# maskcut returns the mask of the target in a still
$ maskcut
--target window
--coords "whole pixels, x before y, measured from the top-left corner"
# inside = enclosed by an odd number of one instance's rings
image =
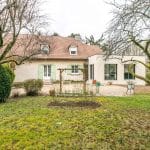
[[[41,44],[41,51],[45,52],[46,53],[50,52],[49,51],[49,45],[47,44]]]
[[[76,55],[77,52],[72,50],[71,53],[71,55]]]
[[[94,64],[91,64],[90,67],[90,79],[93,80],[94,80]]]
[[[77,47],[73,46],[75,47],[71,46],[69,49],[70,53],[70,55],[77,55]]]
[[[117,64],[105,64],[105,71],[104,69],[105,76],[105,80],[117,80]]]
[[[124,79],[127,80],[131,79],[135,79],[135,77],[129,72],[129,68],[130,64],[125,64],[124,67]],[[135,63],[131,69],[133,69],[131,71],[135,73]]]
[[[50,77],[51,75],[51,65],[44,65],[44,75],[45,79],[46,77]]]
[[[72,69],[71,72],[73,74],[78,74],[79,73],[79,69],[78,65],[72,65],[71,68]]]

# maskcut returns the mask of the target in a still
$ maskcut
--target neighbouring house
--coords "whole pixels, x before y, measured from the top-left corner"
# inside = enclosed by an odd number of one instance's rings
[[[113,55],[112,58],[105,60],[104,54],[102,50],[97,46],[88,45],[83,43],[79,40],[70,37],[52,36],[47,36],[46,39],[38,43],[38,46],[42,53],[36,56],[35,56],[29,61],[19,66],[16,66],[15,73],[16,75],[15,82],[21,82],[28,79],[42,79],[46,84],[51,83],[55,81],[60,81],[60,69],[64,68],[69,69],[64,71],[62,76],[63,80],[68,80],[83,81],[83,74],[80,69],[86,67],[88,68],[87,77],[88,80],[87,83],[92,84],[93,80],[97,80],[103,84],[120,84],[125,85],[129,81],[134,81],[138,85],[145,85],[145,82],[132,76],[132,74],[128,72],[128,67],[131,62],[123,63],[120,60],[121,56]],[[134,64],[133,71],[139,75],[144,76],[146,72],[145,67],[140,64]],[[122,58],[125,60],[129,60],[132,58],[139,60],[143,62],[146,62],[145,56],[137,54],[131,55],[126,55]]]

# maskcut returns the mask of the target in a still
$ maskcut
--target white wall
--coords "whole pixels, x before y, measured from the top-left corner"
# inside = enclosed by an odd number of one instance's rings
[[[59,60],[57,61],[52,60],[48,61],[49,60],[42,61],[38,60],[40,61],[36,61],[28,62],[19,66],[16,66],[15,73],[16,77],[15,78],[15,82],[21,82],[28,79],[38,79],[38,69],[39,65],[49,65],[47,64],[53,65],[53,63],[56,67],[56,76],[56,80],[59,80],[59,76],[60,74],[58,69],[57,71],[57,69],[62,68],[68,68],[69,65],[78,65],[82,67],[85,62],[86,61],[64,61],[66,60],[62,61]],[[73,75],[70,73],[67,72],[69,71],[65,71],[64,70],[63,75],[64,80],[83,80],[83,75],[80,71],[78,75]]]
[[[90,57],[89,58],[89,65],[92,64],[94,64],[94,68],[95,68],[94,72],[95,76],[95,80],[96,80],[104,84],[107,84],[108,82],[112,82],[112,84],[127,84],[127,81],[130,81],[128,80],[124,80],[124,64],[120,62],[122,61],[118,59],[107,59],[106,62],[103,55],[95,55]],[[104,77],[104,65],[106,64],[117,64],[117,80],[105,80]],[[145,75],[146,71],[144,66],[138,63],[136,63],[135,68],[135,70],[136,74],[140,75],[144,77],[145,77]],[[146,62],[145,57],[143,56],[125,56],[124,55],[123,60],[130,60],[131,58],[142,61],[142,62]],[[141,80],[136,78],[137,79],[131,80],[137,85],[145,85],[145,82]],[[116,58],[116,57],[121,59],[122,57],[117,56],[112,56]],[[130,64],[128,63],[130,62],[126,63],[126,64]],[[89,80],[91,83],[90,79]]]

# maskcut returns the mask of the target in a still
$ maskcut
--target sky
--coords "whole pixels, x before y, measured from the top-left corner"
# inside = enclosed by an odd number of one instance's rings
[[[111,12],[111,7],[102,0],[46,0],[46,2],[42,5],[42,9],[43,9],[45,14],[50,18],[50,23],[49,32],[54,33],[52,32],[56,32],[59,34],[63,36],[67,36],[71,34],[72,33],[80,33],[83,37],[87,36],[88,37],[93,34],[95,38],[99,38],[101,35],[106,29],[107,28],[112,15],[111,16],[110,10]]]

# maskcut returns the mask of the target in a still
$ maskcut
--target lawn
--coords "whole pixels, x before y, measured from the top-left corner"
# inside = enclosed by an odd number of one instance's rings
[[[69,107],[48,107],[48,104],[54,100],[50,97],[27,97],[15,99],[10,99],[6,104],[0,104],[0,150],[12,149],[39,150],[45,149],[60,150],[76,150],[81,149],[85,150],[89,149],[100,150],[106,150],[108,149],[115,150],[150,149],[150,95],[136,95],[138,96],[124,97],[105,97],[93,98],[92,100],[101,104],[101,106],[97,108]],[[59,101],[81,101],[83,98],[64,98]]]

